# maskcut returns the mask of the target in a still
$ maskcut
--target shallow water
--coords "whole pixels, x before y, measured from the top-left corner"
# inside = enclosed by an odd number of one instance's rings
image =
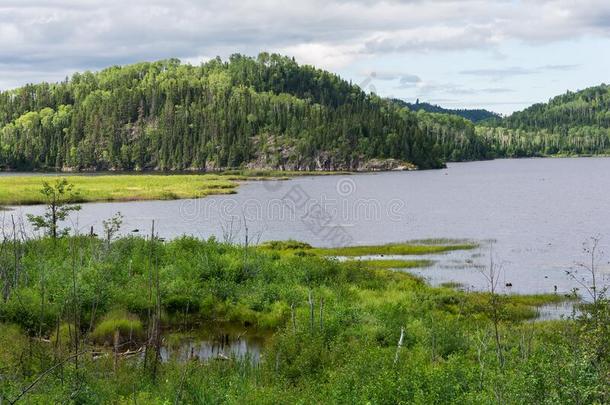
[[[538,317],[534,320],[539,321],[561,319],[569,319],[580,314],[574,301],[566,301],[564,302],[556,303],[544,305],[538,308]]]
[[[469,239],[482,244],[478,250],[427,256],[437,263],[432,267],[413,271],[435,284],[456,280],[471,289],[486,289],[486,279],[481,273],[489,264],[491,255],[499,271],[501,288],[506,292],[521,293],[568,292],[579,285],[564,272],[589,259],[582,252],[583,245],[591,236],[602,235],[601,249],[610,247],[610,236],[603,238],[610,228],[610,158],[576,158],[572,159],[523,159],[449,164],[448,169],[416,172],[395,172],[341,176],[306,176],[287,181],[248,182],[239,187],[238,194],[192,200],[86,204],[68,225],[86,234],[92,225],[99,234],[102,221],[120,210],[125,217],[124,233],[147,234],[153,219],[160,237],[170,238],[185,234],[206,238],[210,236],[241,243],[246,239],[245,222],[247,226],[248,244],[269,240],[298,239],[320,247],[353,244],[377,244],[427,238]],[[12,212],[0,213],[0,218],[13,214],[22,219],[26,213],[41,213],[43,206],[18,207]],[[599,263],[602,282],[609,285],[610,269],[607,257]],[[580,270],[577,275],[581,281],[588,283],[587,275]]]
[[[265,344],[271,333],[264,333],[252,329],[222,326],[213,326],[182,335],[171,335],[165,336],[160,354],[162,362],[175,361],[183,362],[188,361],[233,360],[233,359],[249,361],[253,364],[258,364]]]

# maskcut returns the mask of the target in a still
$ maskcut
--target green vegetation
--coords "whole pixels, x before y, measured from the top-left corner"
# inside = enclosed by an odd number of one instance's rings
[[[448,110],[425,103],[410,104],[397,100],[393,100],[396,104],[418,112],[418,124],[424,133],[433,140],[437,150],[446,161],[456,161],[502,157],[573,156],[610,155],[610,86],[603,84],[575,92],[568,92],[552,99],[547,103],[540,103],[503,118],[485,111],[457,110]]]
[[[476,248],[478,245],[469,242],[444,239],[434,239],[382,245],[364,246],[354,246],[330,248],[316,248],[307,243],[293,240],[281,241],[268,241],[260,245],[259,250],[272,251],[282,254],[304,256],[343,257],[357,258],[362,256],[381,255],[419,255],[436,254],[459,250],[468,250]],[[375,268],[404,268],[427,267],[433,263],[429,260],[408,260],[363,260],[359,262]]]
[[[48,203],[48,199],[40,190],[41,184],[69,178],[69,185],[75,190],[71,198],[71,202],[162,200],[174,199],[201,198],[209,195],[234,194],[241,181],[261,181],[268,180],[283,181],[298,176],[311,175],[320,176],[341,174],[346,175],[350,173],[345,172],[329,171],[321,172],[261,170],[231,170],[215,174],[174,174],[170,175],[152,174],[139,174],[135,175],[121,174],[87,175],[66,174],[56,175],[25,175],[5,177],[0,177],[0,210],[4,210],[1,205],[27,205]]]
[[[311,250],[312,246],[309,244],[304,242],[293,240],[287,240],[283,241],[268,241],[261,244],[259,248],[266,250],[283,251],[300,251]]]
[[[70,182],[78,193],[74,197],[74,202],[113,201],[146,200],[155,200],[204,197],[209,195],[234,193],[238,184],[235,180],[247,178],[236,175],[229,175],[225,176],[208,174],[201,175],[111,175],[89,176],[68,176]],[[40,185],[44,182],[53,179],[52,176],[28,176],[0,177],[0,204],[9,205],[36,204],[46,203],[47,199],[40,191]]]
[[[153,175],[75,176],[39,187],[48,177],[35,176],[0,178],[0,205],[46,203],[46,214],[28,219],[49,236],[29,241],[18,233],[0,235],[0,403],[151,403],[418,403],[525,403],[610,404],[610,304],[604,290],[586,287],[594,299],[569,320],[533,322],[541,306],[569,299],[557,294],[525,296],[496,294],[493,265],[489,273],[490,292],[461,292],[453,282],[436,289],[400,269],[430,266],[431,260],[406,260],[411,256],[477,248],[472,242],[437,239],[373,246],[318,248],[296,241],[273,241],[254,248],[186,237],[164,243],[155,237],[114,239],[124,219],[118,214],[104,222],[104,237],[70,237],[56,226],[80,201],[187,198],[234,192],[239,180],[289,174],[284,169],[357,169],[365,160],[378,157],[411,160],[423,168],[440,167],[443,160],[578,153],[607,153],[609,119],[607,85],[562,96],[509,117],[475,125],[461,117],[405,109],[362,91],[337,77],[276,55],[261,54],[257,59],[235,56],[227,63],[217,59],[196,68],[174,60],[111,68],[96,74],[78,74],[63,83],[34,85],[0,94],[0,166],[9,168],[159,170],[240,168],[221,175]],[[207,361],[162,361],[163,346],[195,332],[204,324],[227,324],[241,331],[263,330],[266,342],[259,364],[233,357]],[[369,255],[406,256],[405,260],[356,260]],[[247,167],[270,167],[281,171],[252,171]]]
[[[132,237],[109,241],[90,237],[63,237],[21,241],[9,236],[0,243],[0,399],[7,404],[19,397],[22,403],[148,403],[482,403],[608,403],[608,302],[601,298],[583,317],[568,321],[522,322],[536,316],[536,306],[563,299],[557,296],[499,296],[489,293],[468,293],[447,288],[433,288],[405,273],[373,268],[364,261],[341,262],[312,255],[281,254],[292,248],[293,252],[315,250],[297,242],[273,243],[277,249],[245,247],[185,237],[169,242]],[[172,330],[184,336],[208,322],[230,322],[246,333],[250,327],[269,331],[259,364],[237,359],[181,362],[159,362],[160,332],[169,337]],[[139,356],[123,355],[127,348],[138,349]]]
[[[136,315],[129,314],[121,310],[109,312],[100,322],[91,333],[91,340],[96,343],[109,345],[113,343],[114,336],[118,333],[119,337],[125,340],[129,338],[133,340],[143,336],[143,331],[142,324]]]
[[[434,254],[458,250],[465,250],[477,248],[477,245],[473,243],[451,244],[447,245],[435,244],[426,244],[410,243],[395,243],[383,245],[371,246],[355,246],[332,248],[312,248],[308,252],[324,256],[358,256],[381,255],[417,255]]]
[[[440,153],[444,161],[463,161],[487,159],[493,157],[488,145],[483,138],[477,135],[475,125],[470,121],[455,115],[434,113],[429,113],[422,111],[417,112],[418,124],[423,133],[434,142],[435,150]]]
[[[59,228],[59,223],[66,220],[70,212],[79,211],[81,206],[73,204],[76,195],[73,191],[73,185],[65,179],[59,179],[52,185],[45,181],[40,192],[47,207],[44,215],[37,215],[27,214],[28,221],[33,225],[34,230],[45,230],[46,234],[54,239],[66,235],[70,232],[68,228],[61,230]]]
[[[464,284],[463,284],[459,282],[452,281],[448,281],[440,284],[440,287],[452,289],[459,289],[464,287]]]

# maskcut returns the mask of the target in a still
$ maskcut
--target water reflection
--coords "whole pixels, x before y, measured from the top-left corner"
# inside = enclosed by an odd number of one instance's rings
[[[160,355],[163,362],[174,361],[182,362],[191,361],[232,360],[232,359],[245,360],[255,364],[260,362],[262,352],[266,342],[271,337],[269,333],[227,325],[215,325],[187,334],[169,334],[164,337]]]

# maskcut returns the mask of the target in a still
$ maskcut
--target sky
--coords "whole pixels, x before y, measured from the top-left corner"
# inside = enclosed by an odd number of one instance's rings
[[[188,0],[0,0],[0,91],[33,82],[58,81],[77,71],[97,70],[110,66],[175,57],[195,65],[216,56],[226,58],[234,52],[256,56],[260,51],[275,52],[295,57],[298,62],[330,70],[371,92],[412,102],[418,99],[452,108],[484,108],[507,114],[565,92],[610,82],[610,0],[388,0],[384,1],[366,0],[221,0],[200,1]]]

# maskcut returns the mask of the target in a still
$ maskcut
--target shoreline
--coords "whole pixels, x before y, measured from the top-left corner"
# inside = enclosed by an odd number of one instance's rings
[[[43,204],[43,199],[39,192],[43,182],[55,178],[77,179],[74,183],[76,190],[82,192],[74,203],[153,201],[205,198],[209,196],[235,194],[242,183],[253,181],[269,181],[290,180],[297,177],[314,176],[330,176],[364,174],[375,174],[393,172],[404,172],[428,170],[445,170],[449,167],[441,169],[421,169],[399,170],[395,169],[342,171],[322,170],[306,171],[254,169],[232,169],[215,172],[182,171],[178,172],[138,171],[115,171],[45,172],[41,171],[25,172],[0,170],[0,211],[10,210],[10,206],[27,206]],[[447,162],[449,165],[500,160],[608,158],[610,155],[550,155],[531,157],[507,157],[492,159],[454,162]],[[197,185],[185,185],[187,179],[200,179],[204,183]],[[158,179],[162,179],[162,184],[156,184]],[[101,187],[96,183],[106,181]],[[133,184],[123,184],[131,179]]]
[[[46,172],[12,172],[20,174],[2,176],[1,174],[10,172],[0,172],[0,210],[13,206],[27,206],[44,204],[43,196],[39,192],[44,181],[49,182],[55,179],[68,178],[79,195],[73,203],[149,201],[178,200],[182,199],[203,198],[214,195],[222,195],[235,194],[241,184],[253,181],[286,181],[296,177],[315,176],[330,176],[372,173],[380,173],[383,171],[352,172],[338,171],[246,171],[230,171],[219,173],[160,173],[148,172],[144,173],[122,172]]]

